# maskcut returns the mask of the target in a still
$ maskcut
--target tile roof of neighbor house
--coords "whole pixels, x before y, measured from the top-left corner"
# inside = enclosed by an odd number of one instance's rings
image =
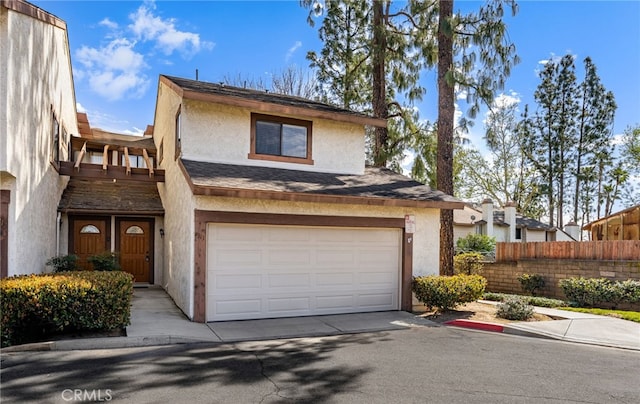
[[[299,111],[300,109],[315,111],[320,114],[325,114],[327,119],[332,119],[340,120],[340,116],[350,118],[361,124],[387,127],[386,119],[375,118],[365,114],[296,96],[286,95],[265,91],[236,87],[224,84],[218,84],[164,75],[160,75],[160,81],[170,85],[172,82],[180,91],[182,96],[186,98],[201,98],[194,95],[199,94],[211,97],[215,102],[222,102],[241,99],[251,103],[258,103],[264,105],[273,104],[288,108]],[[236,106],[237,103],[230,102]]]
[[[370,204],[384,204],[386,200],[397,206],[445,207],[452,209],[462,208],[463,202],[453,197],[385,168],[367,167],[363,175],[325,173],[253,166],[200,162],[182,159],[181,161],[195,189],[195,194],[217,194],[206,192],[207,188],[221,190],[245,190],[272,193],[285,193],[299,195],[356,198],[366,198]],[[364,199],[358,202],[367,203]]]
[[[71,178],[61,198],[58,208],[60,212],[113,213],[154,214],[162,214],[164,211],[157,187],[156,182],[144,183],[132,181],[98,180],[88,180]]]

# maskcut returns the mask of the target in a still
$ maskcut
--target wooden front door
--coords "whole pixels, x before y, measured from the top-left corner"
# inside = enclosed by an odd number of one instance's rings
[[[85,219],[74,218],[73,221],[73,237],[71,242],[73,254],[78,255],[78,267],[87,270],[93,270],[92,265],[88,262],[88,258],[93,255],[99,254],[110,250],[109,242],[110,240],[110,227],[107,218]]]
[[[151,220],[138,220],[120,219],[117,221],[120,264],[123,270],[133,275],[136,282],[152,283],[153,255],[153,224]]]

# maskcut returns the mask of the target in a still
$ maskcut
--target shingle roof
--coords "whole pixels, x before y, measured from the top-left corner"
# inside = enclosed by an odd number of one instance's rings
[[[361,118],[368,120],[379,120],[381,124],[386,120],[374,118],[368,115],[316,101],[310,100],[305,98],[251,89],[236,87],[224,84],[218,84],[164,75],[160,75],[162,80],[162,77],[169,80],[183,90],[199,93],[234,98],[240,98],[256,102],[268,104],[277,104],[285,107],[309,109],[325,113],[344,115]]]
[[[78,212],[85,211],[90,212],[152,214],[162,214],[164,211],[157,187],[156,182],[140,183],[134,181],[88,180],[71,178],[61,198],[58,208],[60,212]]]
[[[516,214],[516,226],[519,228],[525,228],[531,230],[545,230],[550,231],[555,229],[547,224],[546,224],[535,219]],[[505,211],[494,211],[494,224],[505,225]]]
[[[384,168],[367,167],[363,175],[325,173],[253,166],[201,162],[181,160],[194,187],[234,189],[313,195],[319,195],[360,198],[370,198],[371,202],[385,200],[408,201],[418,205],[430,205],[434,207],[448,205],[447,208],[461,208],[464,204],[457,199],[404,176]]]

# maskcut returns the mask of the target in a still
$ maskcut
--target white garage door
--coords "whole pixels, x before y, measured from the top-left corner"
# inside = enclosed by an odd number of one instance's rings
[[[208,224],[207,232],[207,321],[217,321],[391,310],[399,310],[399,284],[401,259],[401,229],[344,228],[256,225]]]

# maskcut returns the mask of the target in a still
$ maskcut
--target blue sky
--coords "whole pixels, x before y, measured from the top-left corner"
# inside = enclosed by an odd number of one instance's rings
[[[307,10],[300,8],[298,1],[150,1],[142,2],[120,1],[33,1],[33,3],[65,20],[68,27],[77,99],[80,109],[87,112],[92,126],[118,132],[139,133],[153,121],[158,74],[194,78],[198,68],[200,80],[216,82],[239,75],[269,82],[269,75],[292,66],[308,69],[307,51],[321,49],[316,29],[306,23]],[[604,85],[615,94],[618,107],[614,131],[620,134],[627,126],[640,123],[640,0],[624,1],[520,1],[518,15],[506,18],[510,37],[516,45],[521,63],[514,68],[505,88],[505,98],[520,100],[521,104],[533,104],[533,93],[539,82],[537,75],[544,61],[570,53],[575,55],[578,78],[583,76],[582,60],[589,55],[597,67]],[[434,121],[437,114],[435,77],[429,73],[423,80],[429,94],[418,106],[422,117]],[[481,148],[482,118],[480,114],[471,133],[472,143]],[[464,10],[480,5],[474,1],[456,1],[455,8]]]

